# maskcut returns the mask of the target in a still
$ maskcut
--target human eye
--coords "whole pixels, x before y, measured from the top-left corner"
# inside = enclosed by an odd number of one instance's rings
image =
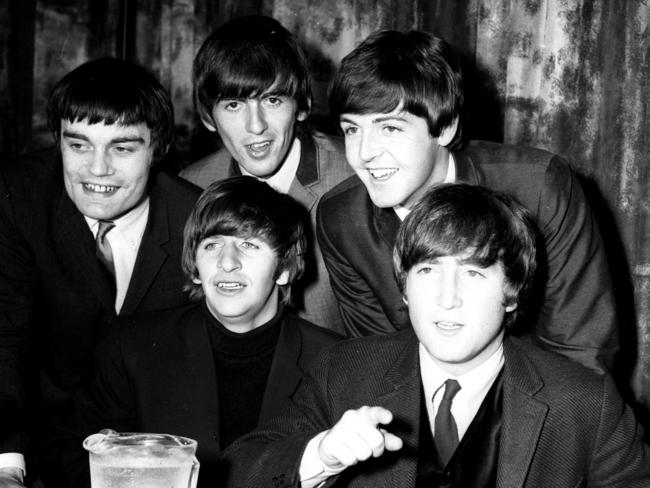
[[[481,279],[486,277],[484,271],[479,268],[474,267],[466,269],[465,273],[469,278],[474,279]]]
[[[67,146],[71,149],[76,152],[84,152],[89,150],[89,145],[86,143],[82,141],[76,140],[68,140],[67,142]]]
[[[240,110],[243,104],[240,100],[231,99],[227,99],[220,102],[220,106],[225,110],[230,112],[234,112]]]
[[[242,248],[246,249],[247,250],[255,250],[259,249],[260,246],[258,244],[251,240],[245,240],[240,244]]]
[[[266,104],[272,107],[276,107],[281,105],[285,102],[284,101],[283,97],[275,95],[270,95],[265,98],[264,101]]]
[[[395,125],[387,124],[382,127],[384,132],[388,134],[392,134],[402,132],[402,129]]]
[[[222,243],[220,239],[216,238],[209,238],[203,240],[200,246],[202,250],[208,251],[212,251],[221,247]]]
[[[341,124],[341,129],[345,137],[346,136],[351,136],[357,134],[358,130],[359,129],[355,126],[346,124]]]
[[[134,147],[130,145],[117,145],[113,147],[113,152],[114,152],[120,155],[127,155],[132,153],[135,152],[135,147]]]

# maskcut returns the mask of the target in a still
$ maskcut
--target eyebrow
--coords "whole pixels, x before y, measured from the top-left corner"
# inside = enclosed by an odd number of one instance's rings
[[[404,117],[396,115],[382,115],[372,119],[372,123],[375,124],[381,123],[389,121],[408,122]],[[356,122],[344,116],[340,116],[340,124],[345,122],[356,125]]]
[[[125,136],[121,137],[115,138],[110,141],[111,144],[130,143],[136,143],[145,144],[144,138],[137,136]],[[62,137],[80,139],[85,141],[90,142],[89,138],[84,135],[84,134],[67,130],[62,131]]]

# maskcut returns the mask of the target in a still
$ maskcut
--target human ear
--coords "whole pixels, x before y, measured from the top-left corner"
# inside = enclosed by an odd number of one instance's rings
[[[198,113],[199,111],[199,116],[202,123],[207,130],[211,132],[216,132],[217,129],[215,124],[211,113],[206,112],[203,108],[199,108]]]
[[[513,303],[505,306],[505,312],[508,313],[514,311],[517,307],[517,303]]]
[[[217,129],[211,120],[207,119],[202,116],[201,121],[204,126],[208,131],[212,132],[216,132],[218,130]]]
[[[296,115],[296,120],[300,122],[306,120],[311,110],[311,99],[307,100],[308,107],[304,110],[298,111]]]
[[[455,117],[451,124],[443,128],[438,138],[438,145],[445,146],[449,145],[455,136],[458,129],[459,118]]]
[[[276,280],[276,284],[280,286],[287,285],[289,282],[289,272],[288,270],[284,270],[278,277]]]
[[[192,277],[192,281],[194,284],[201,285],[202,283],[202,282],[198,277],[194,277],[193,279]]]

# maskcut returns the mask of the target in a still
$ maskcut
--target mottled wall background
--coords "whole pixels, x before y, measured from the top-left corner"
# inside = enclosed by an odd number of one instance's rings
[[[316,123],[327,128],[325,88],[340,59],[370,32],[382,28],[408,29],[420,28],[440,34],[456,46],[463,56],[467,80],[469,133],[476,137],[542,147],[569,157],[582,177],[604,233],[617,287],[624,351],[618,373],[632,386],[637,400],[650,412],[650,206],[649,186],[650,150],[649,130],[650,66],[649,5],[647,0],[246,0],[6,0],[0,3],[0,158],[4,159],[52,143],[43,118],[47,93],[63,74],[88,59],[104,55],[120,55],[136,60],[157,74],[174,98],[177,126],[176,161],[191,161],[212,148],[213,143],[197,123],[191,100],[191,65],[194,54],[207,34],[217,25],[236,16],[258,13],[274,16],[297,35],[307,50],[314,81]]]

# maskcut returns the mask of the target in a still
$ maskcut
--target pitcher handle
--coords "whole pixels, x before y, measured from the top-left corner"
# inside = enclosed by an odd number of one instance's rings
[[[188,488],[196,488],[199,474],[200,463],[196,457],[194,457],[193,460],[188,484]]]

